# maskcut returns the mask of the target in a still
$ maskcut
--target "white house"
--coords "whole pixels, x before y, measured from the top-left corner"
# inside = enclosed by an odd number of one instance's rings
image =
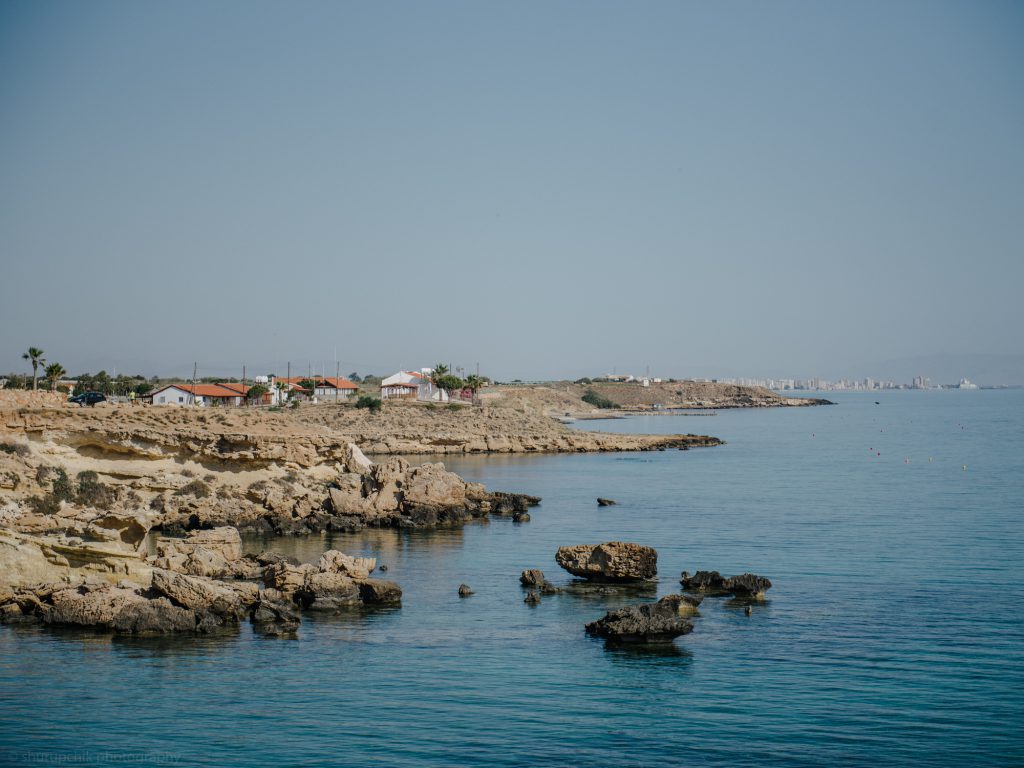
[[[147,400],[150,396],[154,405],[188,405],[211,406],[235,406],[242,405],[244,401],[244,394],[236,389],[221,384],[171,384],[163,387],[147,395]]]
[[[434,386],[431,380],[432,368],[422,368],[419,372],[407,371],[400,371],[382,380],[381,385],[381,399],[405,398],[437,402],[448,402],[449,398],[447,392]]]
[[[327,377],[315,377],[314,396],[330,400],[335,399],[346,399],[358,390],[358,386],[352,382],[343,378]]]

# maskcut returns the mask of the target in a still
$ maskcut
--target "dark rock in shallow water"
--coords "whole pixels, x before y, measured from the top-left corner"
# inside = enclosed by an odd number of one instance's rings
[[[525,569],[521,572],[520,581],[523,586],[538,586],[546,581],[543,571],[538,569]]]
[[[93,587],[85,585],[53,592],[48,602],[39,605],[40,616],[45,625],[89,627],[125,634],[152,635],[206,631],[211,627],[208,623],[200,628],[200,619],[194,611],[174,604],[166,597],[146,597],[137,590],[109,586]]]
[[[378,605],[397,604],[401,602],[402,590],[396,582],[380,579],[367,579],[360,582],[358,586],[360,599],[367,605]]]
[[[724,595],[729,594],[725,589],[725,578],[718,571],[698,571],[691,576],[688,571],[683,571],[681,577],[680,582],[684,589],[688,591],[698,592],[708,595]]]
[[[530,591],[528,595],[524,598],[524,602],[530,605],[535,605],[541,603],[541,595],[536,591]]]
[[[515,512],[512,517],[513,521],[518,523],[527,522],[531,520],[530,514],[527,512]]]
[[[559,588],[554,585],[546,579],[543,571],[536,569],[528,569],[522,571],[520,578],[521,584],[526,587],[537,587],[542,594],[554,594],[560,592]]]
[[[685,619],[683,615],[691,615],[700,603],[699,599],[682,595],[670,595],[655,603],[623,607],[608,613],[602,618],[585,626],[588,634],[614,641],[628,643],[666,643],[693,630],[693,624]]]
[[[470,586],[466,584],[460,584],[458,589],[458,593],[459,597],[466,597],[470,596],[474,594],[474,592]]]
[[[769,579],[748,573],[730,577],[723,577],[718,571],[698,571],[692,576],[684,570],[680,582],[685,590],[712,596],[732,595],[738,598],[749,599],[761,599],[772,585]]]
[[[598,497],[597,502],[599,506],[606,506],[615,505],[618,503],[614,500],[606,498]]]
[[[581,545],[562,547],[558,549],[555,559],[560,566],[573,575],[593,580],[618,581],[637,581],[651,579],[657,575],[657,552],[652,548],[633,543],[623,542],[609,542],[597,545]]]
[[[318,611],[336,611],[360,604],[361,594],[360,589],[352,578],[344,574],[331,572],[315,572],[307,575],[303,584],[294,594],[294,601],[304,609]]]
[[[253,608],[250,614],[250,621],[256,631],[268,636],[290,635],[295,633],[299,627],[300,619],[298,613],[294,611],[285,603],[269,600],[264,597]]]
[[[731,577],[726,580],[725,587],[728,592],[738,598],[762,599],[766,591],[773,585],[769,579],[752,574],[746,573],[741,575]]]
[[[490,503],[490,513],[497,515],[510,515],[526,513],[529,507],[536,506],[542,501],[540,497],[524,494],[504,492],[491,492],[487,497]]]

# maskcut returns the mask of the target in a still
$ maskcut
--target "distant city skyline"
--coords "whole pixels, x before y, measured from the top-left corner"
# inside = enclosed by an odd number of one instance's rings
[[[613,2],[482,4],[455,2],[372,4],[309,1],[298,7],[258,0],[186,4],[7,0],[0,10],[0,371],[24,371],[20,353],[33,344],[70,370],[189,374],[194,360],[215,374],[311,362],[373,373],[445,360],[505,379],[593,375],[613,367],[678,376],[891,376],[872,364],[927,354],[1022,355],[1024,260],[1024,4],[909,0],[901,3]],[[945,372],[916,367],[900,375],[943,377]],[[967,367],[954,377],[985,378]]]

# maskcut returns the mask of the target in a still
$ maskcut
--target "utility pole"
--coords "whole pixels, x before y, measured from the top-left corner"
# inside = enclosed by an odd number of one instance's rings
[[[287,373],[286,384],[287,390],[289,394],[289,400],[290,398],[291,391],[290,361],[287,361]]]
[[[194,362],[194,368],[192,380],[191,405],[194,405],[196,397],[195,392],[196,385],[197,379],[197,362]]]
[[[339,392],[338,390],[340,382],[340,361],[336,360],[336,366],[335,389],[335,403],[337,404],[339,397]]]

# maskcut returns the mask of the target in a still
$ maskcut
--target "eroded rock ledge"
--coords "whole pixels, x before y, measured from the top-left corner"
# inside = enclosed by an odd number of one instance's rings
[[[146,557],[133,543],[108,539],[92,543],[63,535],[37,536],[3,533],[0,537],[0,622],[10,624],[37,622],[47,625],[90,628],[99,631],[136,635],[197,634],[236,629],[247,615],[256,629],[267,634],[291,634],[299,627],[299,610],[331,611],[401,603],[402,589],[394,582],[370,577],[377,563],[372,558],[355,558],[335,550],[327,551],[316,564],[298,564],[272,553],[244,557],[238,531],[232,527],[195,532],[184,539],[160,538],[157,556]]]

